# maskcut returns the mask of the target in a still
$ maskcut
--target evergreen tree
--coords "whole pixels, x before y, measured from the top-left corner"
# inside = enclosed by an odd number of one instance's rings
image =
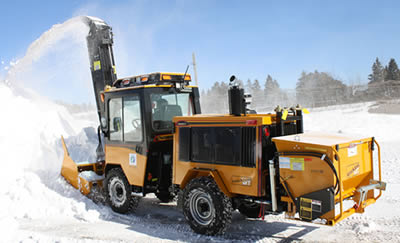
[[[252,83],[250,79],[248,79],[245,87],[245,92],[248,93],[252,93],[253,89],[253,87]]]
[[[394,58],[391,58],[389,62],[388,66],[385,67],[386,72],[385,73],[385,81],[392,80],[400,80],[400,71]]]
[[[261,90],[261,87],[259,83],[258,79],[255,79],[254,83],[252,85],[252,89],[257,91]]]
[[[265,94],[267,92],[269,88],[271,88],[272,81],[273,81],[271,76],[268,74],[264,85],[264,90]]]
[[[282,100],[280,99],[282,95],[281,94],[282,92],[279,86],[278,82],[269,75],[268,74],[264,85],[264,95],[265,101],[268,105],[270,107],[274,107],[282,102]]]
[[[372,66],[372,72],[369,76],[368,79],[371,81],[368,83],[380,82],[384,80],[385,72],[385,70],[381,64],[377,56],[376,60]]]
[[[321,106],[339,104],[344,102],[346,97],[346,91],[347,87],[343,83],[342,81],[335,79],[328,73],[315,71],[314,73],[310,73],[302,72],[301,76],[298,81],[296,85],[296,95],[298,102],[303,105],[312,106]]]
[[[256,79],[255,79],[253,84],[252,85],[252,94],[251,92],[252,98],[252,108],[253,106],[256,110],[261,104],[262,106],[263,100],[263,91],[261,88],[259,81]]]

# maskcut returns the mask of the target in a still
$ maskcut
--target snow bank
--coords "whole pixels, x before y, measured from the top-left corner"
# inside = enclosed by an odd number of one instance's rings
[[[0,85],[0,103],[5,104],[2,110],[4,115],[0,121],[0,125],[3,129],[0,136],[0,154],[2,155],[1,164],[4,172],[0,178],[0,195],[1,201],[0,218],[10,218],[8,219],[27,218],[33,219],[48,216],[64,215],[89,220],[98,217],[98,212],[86,207],[95,207],[68,185],[59,175],[63,156],[60,146],[60,136],[75,136],[79,142],[88,143],[84,149],[94,148],[93,138],[89,139],[84,132],[79,133],[79,129],[91,123],[77,120],[62,107],[45,100],[29,100],[23,97],[14,95],[8,86]]]
[[[15,62],[10,69],[6,77],[6,82],[0,83],[0,100],[2,115],[0,121],[0,147],[2,174],[0,178],[0,227],[10,229],[18,227],[17,220],[22,219],[35,219],[60,216],[89,221],[97,220],[100,215],[98,207],[74,189],[61,178],[60,173],[63,155],[60,140],[62,134],[66,139],[67,144],[71,145],[70,152],[78,160],[92,160],[97,143],[96,128],[97,120],[90,121],[79,118],[81,114],[70,114],[65,107],[56,104],[43,96],[43,90],[60,89],[64,92],[70,92],[71,89],[62,89],[57,76],[62,77],[71,73],[71,69],[65,70],[68,62],[61,62],[61,70],[56,66],[45,66],[45,60],[54,51],[64,57],[76,51],[82,53],[82,49],[73,50],[77,46],[65,44],[72,40],[85,48],[85,39],[88,29],[82,22],[80,16],[69,20],[62,24],[55,25],[30,45],[24,57]],[[75,73],[76,80],[90,75],[86,48],[83,54],[86,61],[79,61],[79,55],[75,62],[81,70]],[[37,70],[38,63],[43,66]]]

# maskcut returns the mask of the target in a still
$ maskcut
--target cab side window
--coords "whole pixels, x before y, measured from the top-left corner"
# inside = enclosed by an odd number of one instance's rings
[[[110,99],[109,104],[109,122],[110,126],[109,130],[110,134],[110,140],[113,141],[140,142],[143,140],[143,129],[142,122],[139,95],[126,97]]]
[[[110,140],[117,141],[122,141],[122,98],[114,98],[109,101],[109,112],[110,136]]]
[[[123,101],[124,126],[124,141],[133,142],[138,142],[142,141],[142,131],[143,129],[140,108],[140,101],[138,96],[133,96],[131,97],[125,97]]]

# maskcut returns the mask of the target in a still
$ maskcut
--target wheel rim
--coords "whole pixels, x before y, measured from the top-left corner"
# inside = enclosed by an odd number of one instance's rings
[[[196,222],[201,225],[209,225],[213,219],[215,214],[215,209],[211,198],[209,194],[203,191],[197,189],[193,190],[192,189],[190,200],[190,206],[189,206],[191,214]]]
[[[126,192],[124,184],[119,178],[118,178],[115,177],[111,179],[109,185],[109,190],[110,198],[113,204],[114,205],[118,207],[122,205],[126,200]]]

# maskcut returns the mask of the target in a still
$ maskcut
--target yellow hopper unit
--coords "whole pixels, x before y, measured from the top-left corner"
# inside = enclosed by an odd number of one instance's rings
[[[375,202],[381,195],[381,191],[385,190],[386,184],[381,179],[380,147],[373,137],[367,138],[357,138],[338,135],[330,135],[318,133],[304,133],[299,134],[272,138],[276,145],[279,157],[279,165],[280,179],[289,196],[284,196],[280,199],[288,203],[287,215],[292,218],[296,218],[307,221],[312,221],[318,218],[326,220],[326,224],[333,225],[354,213],[362,213],[367,206]],[[377,162],[373,161],[373,151],[376,146],[378,151]],[[377,170],[378,180],[374,180],[374,169]],[[374,189],[379,190],[378,194],[374,193]],[[351,200],[349,204],[346,200]]]
[[[80,190],[82,194],[87,195],[91,192],[93,186],[102,186],[102,182],[104,178],[103,173],[103,165],[95,162],[74,162],[70,156],[63,137],[61,139],[64,151],[64,157],[61,172],[62,176],[74,187]]]

